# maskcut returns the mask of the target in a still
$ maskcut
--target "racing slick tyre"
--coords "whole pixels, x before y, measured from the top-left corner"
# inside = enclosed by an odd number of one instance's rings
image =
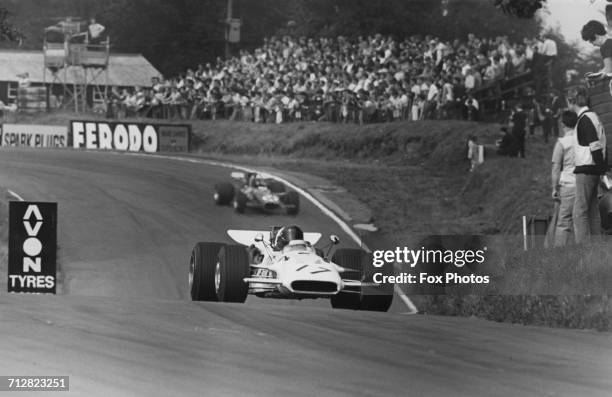
[[[341,275],[343,279],[354,280],[361,281],[363,251],[356,249],[337,249],[332,258],[332,262],[347,269],[351,269],[351,271],[345,272]],[[331,308],[355,310],[360,310],[360,294],[358,290],[354,292],[341,292],[331,297]]]
[[[225,205],[229,204],[234,196],[234,186],[230,183],[224,182],[215,184],[215,192],[213,197],[216,204],[219,205]]]
[[[214,273],[214,284],[216,296],[220,302],[233,302],[244,303],[248,294],[248,285],[243,279],[250,276],[250,271],[249,256],[245,247],[236,245],[226,245],[220,250]]]
[[[393,299],[393,295],[386,295],[366,295],[362,296],[361,305],[361,310],[372,311],[387,312],[392,304]]]
[[[270,180],[268,183],[268,189],[273,193],[283,193],[286,191],[283,183],[275,180]]]
[[[193,301],[217,301],[214,278],[216,265],[218,261],[218,256],[220,251],[225,245],[221,243],[198,242],[192,250],[189,266],[189,284],[191,297]]]
[[[333,308],[374,311],[379,311],[386,312],[391,305],[393,298],[393,287],[389,283],[382,286],[365,286],[355,292],[341,292],[331,298],[331,303]],[[343,279],[355,280],[369,283],[373,283],[373,274],[379,272],[385,275],[393,275],[393,264],[386,264],[381,268],[375,269],[367,264],[373,264],[371,255],[364,252],[358,249],[338,249],[333,256],[332,261],[337,264],[345,268],[354,270],[342,274]]]
[[[247,202],[247,198],[245,194],[241,191],[237,190],[235,193],[233,201],[233,206],[234,210],[238,213],[244,213],[246,206]]]
[[[284,198],[284,202],[286,206],[286,211],[287,215],[297,215],[299,211],[300,204],[300,200],[299,195],[298,193],[294,191],[289,191]]]
[[[393,299],[393,285],[389,283],[385,283],[379,286],[366,286],[361,289],[361,310],[387,312],[392,303]],[[390,276],[394,275],[394,263],[384,263],[382,267],[376,268],[372,266],[365,266],[362,275],[362,281],[369,283],[374,283],[374,273],[380,273],[384,276]],[[372,254],[364,254],[364,263],[369,264],[373,264]]]

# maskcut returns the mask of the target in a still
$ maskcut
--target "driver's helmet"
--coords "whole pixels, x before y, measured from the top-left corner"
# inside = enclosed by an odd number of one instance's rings
[[[287,226],[281,228],[277,233],[275,238],[274,245],[277,250],[282,250],[290,241],[297,240],[303,240],[304,236],[303,232],[298,226],[293,225]]]

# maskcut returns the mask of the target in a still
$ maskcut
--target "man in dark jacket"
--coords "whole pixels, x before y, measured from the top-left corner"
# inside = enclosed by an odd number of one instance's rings
[[[514,135],[510,132],[506,126],[502,126],[501,131],[503,132],[503,136],[499,142],[498,150],[497,152],[499,155],[513,157],[517,157],[518,153],[518,147],[516,139]]]
[[[607,168],[605,151],[606,145],[606,137],[603,126],[598,117],[588,106],[588,96],[585,88],[581,87],[569,91],[568,96],[569,109],[579,114],[576,129],[576,139],[574,143],[574,153],[576,181],[576,194],[573,212],[573,218],[575,239],[577,243],[588,242],[591,235],[599,234],[601,230],[598,202],[598,187],[601,175],[605,173]]]
[[[546,111],[548,114],[549,110],[552,117],[552,125],[553,133],[555,137],[559,137],[559,121],[562,111],[563,105],[562,107],[561,99],[557,90],[556,89],[552,89],[549,94],[547,102]]]
[[[527,122],[527,113],[523,109],[522,105],[518,103],[511,117],[512,126],[512,134],[515,138],[518,149],[518,153],[521,158],[525,158],[525,138]]]

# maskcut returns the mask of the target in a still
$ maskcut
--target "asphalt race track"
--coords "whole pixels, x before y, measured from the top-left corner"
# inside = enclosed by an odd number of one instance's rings
[[[282,302],[249,297],[245,305],[189,302],[186,265],[191,249],[196,241],[230,241],[224,231],[229,228],[262,229],[295,221],[307,231],[338,234],[346,247],[354,244],[335,224],[304,199],[298,217],[253,213],[238,215],[230,208],[217,208],[212,201],[212,184],[229,176],[229,169],[170,160],[104,153],[16,150],[0,150],[0,185],[14,191],[29,201],[58,201],[60,261],[63,281],[58,296],[0,294],[0,375],[70,375],[70,395],[131,396],[338,395],[487,396],[612,396],[612,334],[587,331],[565,330],[492,323],[476,319],[332,310],[327,302]]]
[[[95,152],[49,151],[30,151],[8,152],[2,151],[0,163],[2,170],[0,185],[17,193],[26,200],[58,202],[58,229],[59,259],[65,275],[63,289],[66,294],[105,296],[132,298],[188,299],[188,271],[187,264],[192,247],[198,241],[233,242],[224,231],[233,228],[269,230],[273,226],[296,222],[306,231],[320,231],[327,237],[331,233],[338,234],[346,247],[353,244],[349,237],[342,234],[340,229],[314,206],[304,200],[299,218],[275,214],[269,215],[248,210],[245,215],[238,215],[229,207],[216,207],[212,201],[213,185],[219,181],[229,181],[230,169],[156,158],[148,158]]]

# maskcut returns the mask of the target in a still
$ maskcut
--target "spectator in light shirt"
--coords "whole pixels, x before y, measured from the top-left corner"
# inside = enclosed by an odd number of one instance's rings
[[[104,26],[96,22],[96,18],[91,18],[88,28],[87,37],[89,44],[100,44],[105,28]]]

